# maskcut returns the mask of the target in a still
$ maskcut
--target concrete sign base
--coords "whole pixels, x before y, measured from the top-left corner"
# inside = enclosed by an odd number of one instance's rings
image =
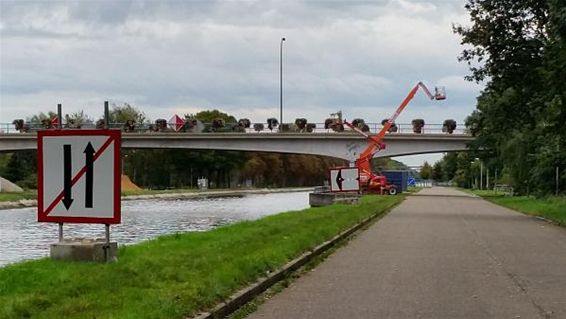
[[[326,206],[334,204],[344,204],[357,205],[360,201],[361,195],[354,193],[336,193],[326,192],[324,193],[309,193],[309,203],[311,207],[319,207]]]
[[[50,245],[50,255],[52,259],[61,260],[81,261],[104,262],[106,261],[105,254],[105,248],[107,244],[105,239],[101,238],[102,239],[68,239]],[[117,261],[118,249],[117,242],[110,242],[109,245],[108,257],[109,261]]]

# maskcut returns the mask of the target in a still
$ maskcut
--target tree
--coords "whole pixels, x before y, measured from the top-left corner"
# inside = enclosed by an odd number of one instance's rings
[[[40,124],[46,121],[57,117],[57,115],[55,112],[49,111],[50,112],[46,113],[41,112],[32,116],[28,118],[27,117],[27,122],[33,123],[36,124]]]
[[[65,121],[66,127],[71,128],[79,128],[83,125],[92,123],[92,120],[87,114],[86,115],[82,109],[81,111],[70,114],[71,115],[67,114],[65,116]]]
[[[485,87],[477,101],[477,110],[466,119],[466,127],[477,139],[471,146],[473,150],[485,150],[477,153],[483,162],[490,163],[495,158],[497,163],[508,172],[511,182],[517,191],[525,193],[531,189],[542,195],[550,192],[548,180],[553,176],[551,166],[566,162],[566,156],[560,148],[566,139],[566,132],[561,128],[565,120],[566,82],[563,77],[566,72],[565,32],[566,28],[566,3],[561,0],[538,1],[534,0],[468,0],[466,7],[470,14],[472,27],[454,26],[454,31],[462,36],[462,44],[467,45],[458,59],[469,64],[471,73],[466,79],[478,82],[486,81]],[[460,180],[463,172],[459,170],[457,174]]]
[[[110,123],[124,123],[129,120],[133,120],[136,124],[140,125],[145,123],[149,121],[146,116],[144,112],[135,107],[128,103],[124,103],[123,105],[119,105],[113,104],[111,110],[109,111]]]
[[[236,123],[237,121],[235,117],[226,113],[220,111],[216,109],[212,110],[209,110],[201,111],[195,114],[186,114],[185,116],[189,118],[194,118],[199,120],[204,123],[210,123],[214,120],[217,119],[221,119],[226,123]]]
[[[439,182],[444,180],[443,177],[442,162],[440,161],[438,161],[433,165],[431,178],[436,181]]]
[[[37,186],[37,175],[36,171],[37,163],[36,151],[19,151],[12,154],[2,172],[3,176],[9,180],[16,183],[22,187],[35,189]]]
[[[422,166],[420,170],[420,174],[421,178],[426,180],[431,179],[431,178],[433,174],[433,169],[431,165],[426,161],[425,161]]]

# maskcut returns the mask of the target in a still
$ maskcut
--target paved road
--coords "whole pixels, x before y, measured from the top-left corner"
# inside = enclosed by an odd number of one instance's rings
[[[566,318],[566,229],[540,221],[451,189],[433,188],[424,190],[417,196],[413,196],[310,272],[299,279],[286,289],[261,306],[250,318],[486,318]]]

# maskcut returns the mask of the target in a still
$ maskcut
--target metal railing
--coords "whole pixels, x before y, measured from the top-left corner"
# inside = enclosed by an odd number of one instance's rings
[[[415,133],[413,130],[413,125],[409,123],[396,123],[397,131],[388,134],[394,134],[398,133],[405,134],[449,134],[443,131],[443,124],[425,124],[422,128],[421,133]],[[253,128],[255,123],[252,123],[250,128],[238,129],[235,125],[233,130],[226,126],[217,130],[219,132],[233,132],[263,134],[279,133],[280,126],[275,126],[271,131],[266,123],[261,123],[264,129],[257,131]],[[347,134],[355,133],[354,131],[346,127],[343,132],[337,132],[331,129],[326,129],[324,123],[315,123],[316,127],[312,131],[312,133]],[[0,134],[13,134],[20,133],[12,123],[0,123]],[[133,131],[127,133],[145,133],[152,132],[151,128],[156,124],[145,123],[136,125]],[[369,128],[369,134],[377,134],[383,127],[383,125],[376,123],[366,123]],[[45,129],[40,123],[26,123],[29,128],[29,132]],[[464,135],[468,134],[467,130],[463,127],[457,127],[452,134],[457,135]],[[175,132],[172,125],[168,125],[167,130],[159,130],[162,132],[168,132],[182,134],[196,134],[189,132]],[[85,123],[81,125],[81,129],[92,129],[96,128],[95,123]],[[124,123],[110,123],[108,128],[118,128],[124,130]],[[283,133],[299,133],[294,127],[294,123],[285,123],[291,128]],[[206,133],[215,133],[213,132],[199,132],[199,134]],[[304,129],[304,134],[310,134]],[[205,123],[207,127],[210,127],[209,123]]]

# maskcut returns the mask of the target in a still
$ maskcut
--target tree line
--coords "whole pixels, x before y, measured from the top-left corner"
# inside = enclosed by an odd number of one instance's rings
[[[477,101],[477,108],[466,120],[466,126],[473,135],[477,137],[470,147],[472,153],[449,154],[435,167],[435,171],[442,172],[441,179],[452,178],[462,187],[472,182],[473,171],[479,163],[493,174],[498,171],[498,176],[520,193],[541,195],[564,192],[566,183],[566,103],[566,2],[562,0],[468,0],[466,8],[470,15],[472,26],[454,25],[453,30],[462,37],[462,44],[467,47],[458,58],[468,64],[471,73],[467,76],[468,80],[486,84]]]
[[[222,188],[243,186],[266,187],[282,187],[322,185],[328,178],[328,168],[347,165],[344,160],[312,155],[204,150],[170,149],[136,149],[122,151],[122,172],[129,176],[135,184],[143,188],[155,189],[196,187],[198,178],[208,178],[211,187]],[[36,151],[22,151],[9,154],[0,154],[0,175],[26,188],[36,189],[37,184],[36,165],[37,167]],[[149,121],[145,114],[128,103],[121,105],[112,105],[109,116],[111,123],[124,123],[128,120],[133,120],[137,123],[148,123]],[[187,115],[203,122],[210,122],[214,119],[221,119],[228,123],[237,121],[233,116],[216,110],[207,110]],[[64,123],[89,123],[93,120],[83,111],[64,116]],[[40,113],[26,119],[27,122],[38,123],[49,121],[56,115],[51,113]]]

